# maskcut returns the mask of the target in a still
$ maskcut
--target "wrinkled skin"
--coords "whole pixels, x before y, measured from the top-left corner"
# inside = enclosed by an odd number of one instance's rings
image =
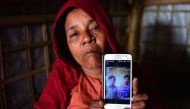
[[[83,11],[80,9],[74,9],[68,14],[66,19],[65,26],[66,33],[68,46],[70,50],[72,55],[76,61],[80,64],[85,73],[90,76],[96,78],[100,78],[101,76],[101,69],[102,63],[101,65],[102,53],[103,55],[105,50],[106,44],[106,40],[105,33],[101,30],[96,22],[88,15]]]
[[[101,57],[105,50],[107,42],[106,41],[106,37],[104,32],[100,29],[98,25],[90,16],[80,9],[76,8],[71,11],[67,16],[65,24],[65,28],[67,39],[68,46],[70,50],[72,55],[74,58],[82,68],[85,74],[94,78],[100,78],[101,80],[102,73],[101,68],[102,64],[102,57]],[[148,95],[146,94],[139,94],[138,91],[138,80],[136,77],[133,81],[133,98],[132,109],[144,109],[146,105],[146,101],[148,100]],[[89,105],[89,109],[101,109],[105,106],[103,100],[92,100],[90,104]]]

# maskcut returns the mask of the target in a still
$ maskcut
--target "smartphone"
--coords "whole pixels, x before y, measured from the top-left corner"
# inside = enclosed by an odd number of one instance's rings
[[[132,89],[132,56],[129,54],[105,54],[103,57],[103,97],[105,104],[104,108],[107,109],[127,109],[131,108]]]

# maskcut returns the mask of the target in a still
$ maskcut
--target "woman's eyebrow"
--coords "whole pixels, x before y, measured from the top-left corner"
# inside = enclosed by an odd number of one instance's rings
[[[96,22],[92,19],[91,18],[88,22],[88,24],[89,24]]]
[[[69,27],[67,31],[71,31],[75,29],[77,26],[78,25],[71,25],[73,26]],[[95,22],[93,19],[90,19],[87,23],[87,24],[91,24]]]
[[[71,25],[73,26],[69,27],[67,31],[71,31],[75,29],[77,26],[78,25]]]

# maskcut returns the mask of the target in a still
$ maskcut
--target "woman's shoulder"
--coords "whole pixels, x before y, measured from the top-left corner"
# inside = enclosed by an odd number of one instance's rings
[[[69,84],[74,84],[78,81],[79,77],[79,73],[77,69],[77,68],[74,67],[69,65],[70,64],[67,64],[63,61],[59,59],[55,59],[52,65],[52,69],[48,78],[49,79],[55,79],[60,81],[58,82],[61,82],[64,86],[64,84],[68,85]]]

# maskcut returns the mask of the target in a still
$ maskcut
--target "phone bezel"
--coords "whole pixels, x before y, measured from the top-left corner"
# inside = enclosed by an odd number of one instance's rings
[[[132,58],[131,54],[105,54],[103,57],[103,99],[105,100],[105,104],[109,105],[108,107],[112,106],[110,105],[115,105],[116,107],[116,105],[121,107],[130,108],[131,106],[132,100],[131,102],[132,94]],[[130,93],[130,97],[129,104],[125,104],[126,102],[121,101],[123,100],[118,100],[114,102],[110,101],[106,99],[105,98],[105,87],[106,89],[105,84],[106,81],[105,76],[105,64],[106,60],[130,60],[130,67],[131,65],[130,70],[130,90],[131,88]]]

